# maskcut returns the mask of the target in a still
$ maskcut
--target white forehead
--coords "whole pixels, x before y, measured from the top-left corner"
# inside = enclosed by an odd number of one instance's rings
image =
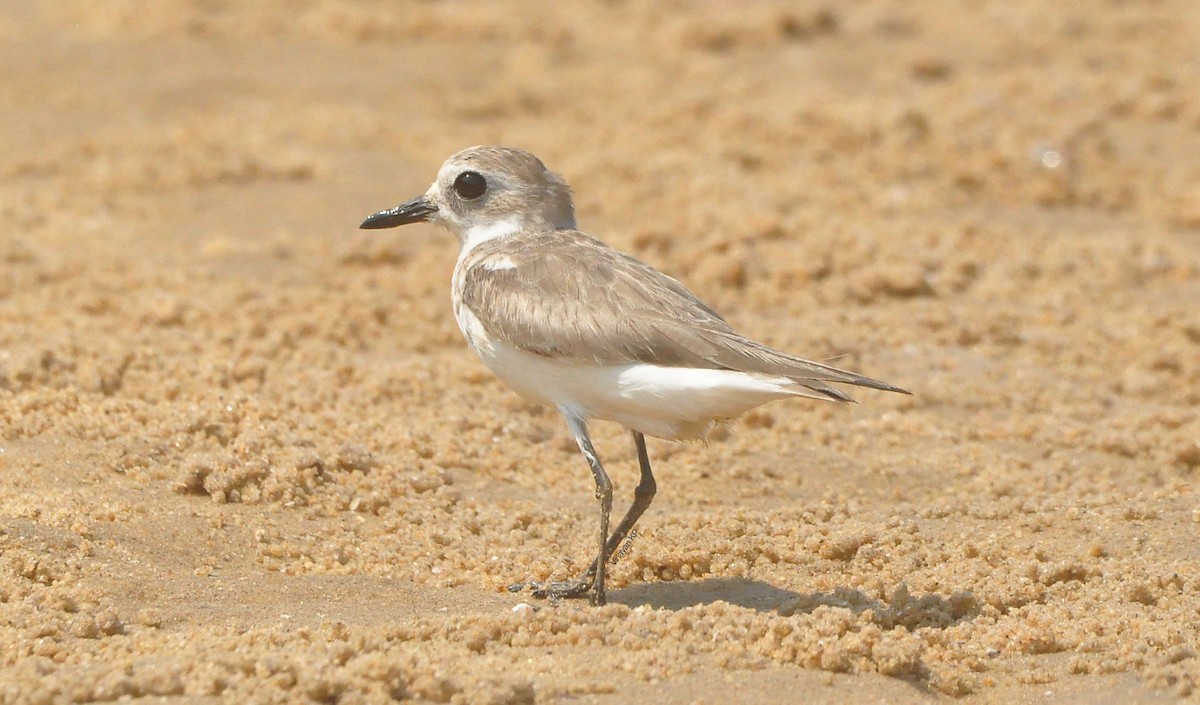
[[[436,183],[449,183],[461,173],[467,169],[467,165],[453,159],[450,159],[443,163],[437,175]]]

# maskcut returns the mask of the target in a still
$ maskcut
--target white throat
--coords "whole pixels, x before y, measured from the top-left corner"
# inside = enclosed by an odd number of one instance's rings
[[[515,218],[504,219],[470,226],[461,232],[462,242],[462,249],[459,256],[464,255],[483,242],[512,235],[521,230],[522,224]]]

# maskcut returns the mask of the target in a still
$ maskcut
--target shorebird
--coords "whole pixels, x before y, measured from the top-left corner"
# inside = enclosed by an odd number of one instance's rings
[[[900,388],[848,371],[780,352],[742,335],[678,281],[578,230],[568,184],[529,152],[509,147],[477,146],[456,153],[443,163],[432,186],[423,195],[367,217],[361,229],[387,228],[428,221],[451,229],[462,243],[451,285],[454,316],[469,346],[492,372],[525,398],[557,407],[591,470],[600,511],[598,551],[589,568],[575,580],[517,583],[508,588],[515,593],[529,586],[536,597],[556,599],[591,595],[592,604],[605,604],[605,564],[653,500],[656,490],[644,436],[678,440],[702,438],[715,423],[732,419],[766,402],[791,396],[846,402],[853,400],[831,384],[846,384],[908,394]],[[594,419],[616,422],[631,430],[640,467],[640,479],[630,508],[610,536],[608,531],[613,492],[611,483],[589,437],[587,422]]]

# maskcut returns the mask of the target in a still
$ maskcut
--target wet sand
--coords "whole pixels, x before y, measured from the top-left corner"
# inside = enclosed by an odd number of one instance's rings
[[[783,702],[1156,703],[1196,694],[1200,670],[1200,206],[1200,5],[1184,0],[1056,9],[1032,0],[974,4],[834,3],[693,4],[280,2],[26,3],[0,2],[0,176],[0,703],[51,703],[165,696],[167,702],[376,702],[396,698],[462,703]],[[909,388],[912,398],[859,390],[853,407],[802,401],[770,404],[700,444],[651,443],[660,493],[610,577],[610,605],[547,604],[503,591],[514,580],[570,577],[587,567],[595,518],[591,477],[556,413],[523,402],[490,375],[461,342],[447,294],[457,243],[430,226],[371,233],[355,229],[365,215],[423,191],[449,153],[476,143],[507,143],[533,150],[573,185],[582,228],[682,279],[749,336]],[[620,427],[593,426],[623,511],[638,477],[632,443]]]

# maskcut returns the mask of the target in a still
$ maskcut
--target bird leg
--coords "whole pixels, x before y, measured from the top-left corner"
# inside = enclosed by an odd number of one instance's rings
[[[542,583],[536,582],[528,583],[535,597],[557,599],[583,596],[595,585],[596,591],[592,604],[605,604],[604,585],[605,567],[608,559],[618,547],[650,504],[656,492],[656,483],[653,477],[643,434],[634,430],[633,435],[641,472],[639,483],[634,493],[634,500],[627,512],[612,534],[601,545],[601,552],[583,575],[574,580]],[[592,446],[583,422],[575,420],[568,416],[568,422],[579,446],[592,469],[597,485],[597,497],[601,502],[601,539],[607,534],[608,516],[611,506],[611,485]],[[509,586],[509,590],[515,592],[522,590],[527,584],[519,583]]]
[[[605,575],[606,543],[612,500],[612,485],[591,442],[584,419],[564,410],[564,416],[573,435],[592,472],[596,486],[595,494],[600,506],[600,522],[597,560],[600,566],[596,571],[591,568],[577,579],[565,581],[518,583],[507,587],[510,592],[518,592],[528,585],[535,597],[555,599],[580,597],[594,588],[591,604],[602,605],[606,602],[604,586]]]
[[[640,469],[639,485],[635,488],[633,502],[607,542],[604,560],[612,556],[651,503],[656,493],[656,483],[653,477],[643,434],[636,431],[632,431],[637,452]],[[597,569],[597,563],[593,562],[588,571],[593,574]]]

